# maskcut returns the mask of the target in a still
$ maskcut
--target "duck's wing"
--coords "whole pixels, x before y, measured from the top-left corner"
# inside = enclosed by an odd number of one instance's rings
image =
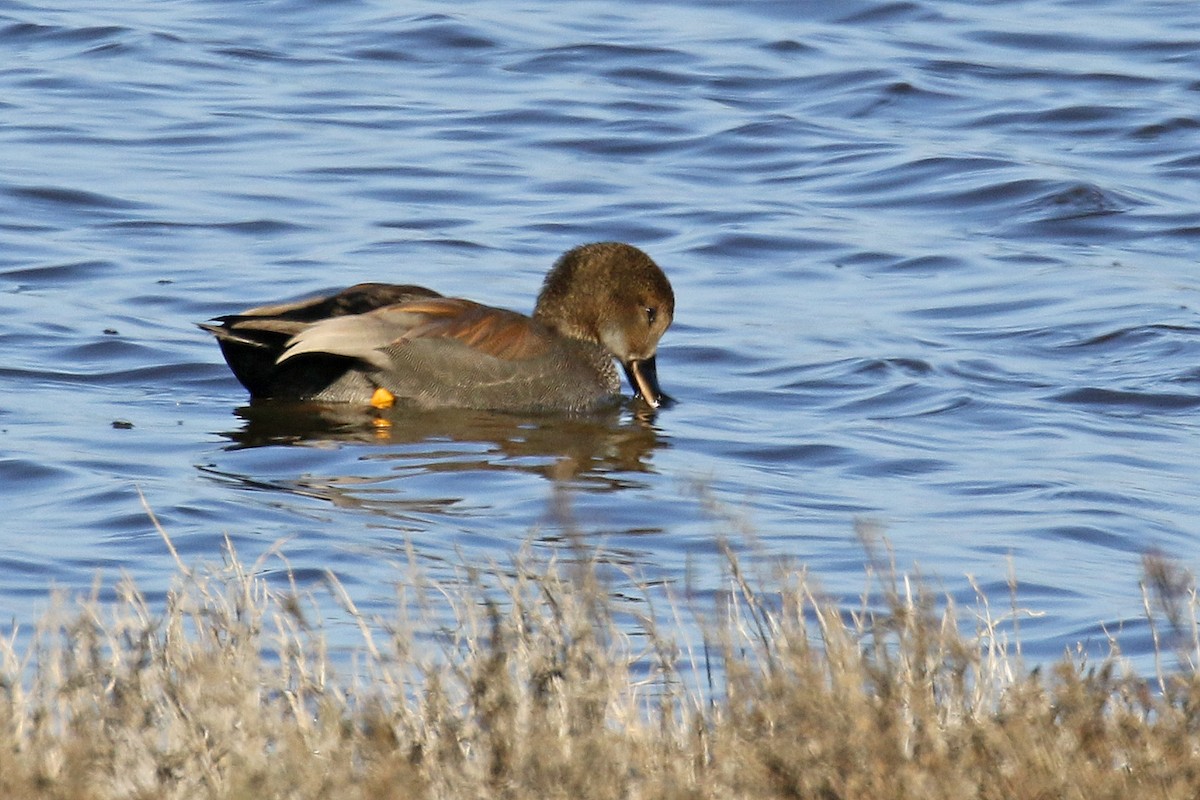
[[[289,303],[266,305],[215,318],[213,322],[199,325],[221,339],[256,347],[265,347],[282,351],[284,343],[308,327],[324,320],[365,314],[377,309],[408,302],[441,297],[438,293],[421,286],[374,283],[364,283],[353,286],[331,295],[324,295]]]
[[[231,370],[253,397],[290,396],[316,396],[348,370],[344,360],[332,359],[311,360],[303,368],[280,370],[277,363],[290,341],[321,321],[355,319],[374,310],[398,304],[441,297],[436,292],[419,286],[366,283],[356,285],[331,295],[324,295],[295,302],[262,306],[217,318],[199,326],[214,335]]]
[[[350,376],[360,383],[353,398],[360,402],[374,401],[379,389],[422,407],[449,406],[520,410],[551,408],[560,410],[587,408],[620,389],[616,373],[603,351],[569,342],[527,316],[454,298],[432,298],[378,309],[364,314],[327,319],[307,327],[289,341],[276,366],[282,372],[332,362],[358,364],[348,369],[343,366],[342,383]],[[319,399],[345,399],[341,384],[332,389],[314,394]]]
[[[387,306],[351,316],[336,316],[307,325],[292,336],[278,359],[279,364],[303,354],[327,354],[356,359],[384,371],[394,368],[397,351],[414,342],[438,342],[467,348],[475,354],[505,361],[521,361],[543,355],[552,345],[551,333],[525,315],[460,299],[436,296]]]

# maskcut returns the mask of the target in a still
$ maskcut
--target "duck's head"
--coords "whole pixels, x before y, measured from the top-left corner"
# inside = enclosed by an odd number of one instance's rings
[[[673,320],[674,294],[667,277],[646,253],[628,244],[607,242],[579,246],[561,256],[546,278],[537,300],[534,316],[541,323],[565,336],[602,345],[620,362],[636,396],[655,408],[672,401],[658,386],[655,362],[657,344]]]

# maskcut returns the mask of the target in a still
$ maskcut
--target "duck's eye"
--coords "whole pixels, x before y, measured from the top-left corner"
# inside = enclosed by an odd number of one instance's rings
[[[654,307],[646,307],[645,310],[646,316],[649,324],[652,325],[655,323],[657,316],[657,309]]]

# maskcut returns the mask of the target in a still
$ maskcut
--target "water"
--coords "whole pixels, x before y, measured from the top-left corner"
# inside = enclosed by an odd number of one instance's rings
[[[0,617],[25,626],[39,614],[51,585],[79,590],[125,571],[154,596],[166,586],[174,565],[138,500],[142,491],[186,560],[217,559],[226,533],[248,561],[278,542],[306,586],[332,568],[366,611],[387,610],[410,548],[424,570],[443,578],[456,562],[503,562],[528,539],[547,554],[563,545],[553,479],[566,480],[576,525],[608,558],[645,578],[713,593],[722,587],[718,537],[741,526],[754,530],[754,558],[788,557],[808,565],[831,594],[853,598],[864,585],[856,522],[880,526],[898,555],[957,598],[970,599],[969,573],[1002,605],[1011,561],[1023,605],[1045,614],[1022,625],[1026,656],[1051,660],[1076,643],[1101,653],[1109,631],[1144,668],[1152,665],[1138,587],[1140,555],[1156,548],[1196,566],[1200,384],[1200,213],[1200,6],[1190,2],[955,2],[527,3],[518,11],[481,4],[130,2],[117,9],[84,0],[64,10],[26,1],[0,3],[0,502]],[[585,420],[424,413],[380,429],[354,412],[292,415],[251,407],[197,321],[244,307],[373,279],[410,282],[526,311],[552,259],[578,242],[611,239],[637,243],[662,263],[677,289],[677,321],[660,348],[659,378],[680,404],[649,420],[629,410]]]

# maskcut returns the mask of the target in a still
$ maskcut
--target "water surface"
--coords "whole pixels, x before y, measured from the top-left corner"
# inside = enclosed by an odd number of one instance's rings
[[[410,551],[434,577],[452,575],[452,564],[503,562],[526,541],[554,553],[572,528],[628,572],[704,595],[723,589],[719,537],[744,527],[755,533],[746,557],[796,559],[847,603],[862,589],[864,556],[854,525],[879,525],[897,553],[959,599],[972,597],[968,574],[999,600],[1011,562],[1023,604],[1045,614],[1022,625],[1026,656],[1051,659],[1076,643],[1100,653],[1110,632],[1146,667],[1150,645],[1138,588],[1140,555],[1155,548],[1195,565],[1200,354],[1197,186],[1200,158],[1200,8],[1189,2],[862,2],[848,3],[528,2],[515,12],[483,4],[278,2],[264,5],[192,1],[173,3],[0,3],[0,456],[0,615],[24,626],[38,615],[51,585],[80,590],[124,570],[153,594],[165,588],[174,565],[138,501],[141,490],[186,559],[216,559],[226,534],[249,561],[279,540],[303,583],[333,569],[367,611],[386,610]],[[676,285],[677,321],[660,348],[659,377],[680,404],[649,418],[630,406],[590,419],[443,413],[390,416],[385,425],[362,411],[251,407],[196,320],[366,280],[410,282],[526,311],[556,255],[581,241],[628,240],[652,253]],[[571,522],[553,510],[568,496]]]

